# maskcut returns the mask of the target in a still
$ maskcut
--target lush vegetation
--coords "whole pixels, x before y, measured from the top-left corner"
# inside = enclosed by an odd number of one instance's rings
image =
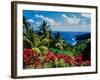
[[[25,17],[23,17],[23,67],[24,69],[29,68],[49,68],[64,67],[81,66],[89,66],[91,65],[90,60],[90,39],[87,39],[80,42],[80,43],[73,46],[66,43],[64,39],[62,38],[60,33],[58,32],[54,33],[54,35],[52,35],[52,30],[50,29],[50,25],[44,21],[40,24],[40,26],[39,30],[36,31],[33,26],[32,28],[30,24],[31,23],[28,23],[25,19]]]

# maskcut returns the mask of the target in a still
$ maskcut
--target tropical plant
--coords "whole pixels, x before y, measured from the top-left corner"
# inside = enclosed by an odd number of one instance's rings
[[[48,50],[49,49],[45,46],[40,46],[39,48],[42,54],[40,55],[42,56],[46,54]]]
[[[58,49],[62,50],[64,45],[64,40],[62,38],[60,33],[58,32],[54,33],[54,34],[53,38],[52,36],[51,47],[59,48]]]
[[[40,30],[38,31],[38,35],[39,35],[43,37],[41,38],[50,37],[51,33],[51,29],[49,27],[51,26],[49,24],[44,21],[40,24]]]

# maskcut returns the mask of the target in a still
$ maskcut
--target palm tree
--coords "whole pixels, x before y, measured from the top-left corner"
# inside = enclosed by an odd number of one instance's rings
[[[40,25],[40,28],[37,34],[42,37],[41,38],[40,41],[41,39],[41,45],[43,45],[49,47],[51,39],[51,32],[52,34],[50,27],[50,26],[47,22],[43,21]]]
[[[43,38],[48,37],[50,37],[51,33],[50,25],[44,21],[40,24],[40,29],[38,33],[38,35],[42,36]]]
[[[39,36],[35,34],[34,29],[35,28],[31,27],[30,23],[27,22],[24,16],[23,18],[23,44],[24,48],[30,48],[39,46],[40,42],[40,38],[39,40],[40,37]]]
[[[59,49],[63,49],[64,44],[64,40],[62,38],[60,33],[58,32],[56,32],[52,38],[51,46]]]

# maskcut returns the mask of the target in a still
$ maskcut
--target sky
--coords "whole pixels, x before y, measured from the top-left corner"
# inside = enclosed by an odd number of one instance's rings
[[[33,28],[37,29],[39,28],[42,21],[45,21],[49,24],[52,31],[63,31],[78,32],[91,32],[91,14],[89,13],[83,13],[69,12],[61,12],[47,11],[40,11],[36,10],[38,11],[30,10],[23,10],[23,15],[26,19],[26,21],[30,23],[32,27],[35,27]]]

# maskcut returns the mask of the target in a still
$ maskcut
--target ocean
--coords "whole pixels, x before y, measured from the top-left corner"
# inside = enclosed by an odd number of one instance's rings
[[[67,44],[74,45],[77,43],[76,38],[76,36],[87,34],[90,34],[90,32],[63,32],[59,31],[59,33],[60,33],[62,38],[64,39]],[[53,35],[58,31],[53,31],[52,34]]]

